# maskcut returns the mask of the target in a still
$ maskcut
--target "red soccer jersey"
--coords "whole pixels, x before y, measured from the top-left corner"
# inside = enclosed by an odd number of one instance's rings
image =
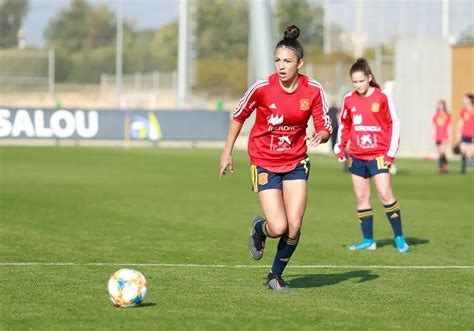
[[[315,132],[325,131],[330,135],[332,129],[329,117],[327,113],[328,107],[323,88],[318,82],[304,75],[299,75],[298,85],[294,91],[290,93],[286,92],[281,86],[277,74],[273,74],[267,78],[254,83],[240,100],[235,109],[233,115],[234,120],[243,123],[256,109],[256,116],[254,125],[250,133],[248,147],[251,163],[275,172],[291,171],[297,163],[306,157],[307,149],[305,138],[309,117],[313,117]]]
[[[460,113],[460,118],[463,122],[462,131],[462,136],[470,137],[474,137],[474,108],[469,109],[463,108]]]
[[[345,96],[340,115],[340,124],[338,134],[338,138],[334,150],[335,154],[339,157],[343,157],[347,142],[350,141],[349,150],[349,154],[357,158],[367,161],[373,160],[378,156],[383,155],[386,161],[392,162],[398,149],[399,143],[400,126],[398,117],[391,97],[387,93],[375,87],[375,91],[368,97],[360,96],[355,90]]]
[[[435,127],[435,138],[436,142],[440,142],[445,141],[447,140],[449,136],[449,132],[448,132],[450,124],[451,124],[451,118],[450,114],[446,112],[443,112],[439,113],[437,111],[433,117],[432,121]]]

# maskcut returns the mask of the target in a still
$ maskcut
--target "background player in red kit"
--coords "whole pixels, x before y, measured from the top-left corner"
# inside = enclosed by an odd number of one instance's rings
[[[471,160],[472,157],[474,157],[474,106],[473,108],[474,100],[474,94],[466,94],[463,99],[463,107],[460,112],[459,131],[461,135],[461,140],[460,147],[462,158],[461,173],[466,173],[467,159]]]
[[[395,244],[399,252],[408,252],[409,248],[403,236],[402,229],[400,207],[392,192],[391,180],[389,168],[394,159],[399,143],[399,133],[400,129],[399,120],[391,97],[379,88],[368,64],[365,59],[361,58],[351,66],[350,74],[355,90],[344,97],[344,101],[341,111],[338,138],[334,151],[340,162],[348,162],[348,168],[352,176],[353,187],[357,202],[358,216],[363,231],[363,240],[359,243],[349,247],[350,250],[376,250],[376,243],[373,237],[373,211],[371,205],[371,178],[373,177],[379,198],[384,206],[387,217],[391,224],[395,235]],[[347,161],[345,154],[345,147],[350,140]]]
[[[438,165],[438,172],[443,173],[447,172],[448,168],[448,162],[446,156],[446,145],[449,141],[449,136],[451,120],[451,116],[448,111],[446,107],[446,102],[443,100],[439,100],[436,112],[432,119],[433,124],[435,129],[435,141],[437,148],[439,160]]]
[[[310,163],[307,153],[307,142],[314,147],[328,140],[332,131],[330,120],[327,114],[328,106],[322,86],[314,80],[298,73],[303,64],[303,48],[297,40],[300,30],[295,26],[289,26],[284,33],[284,37],[276,46],[274,57],[274,65],[276,73],[253,84],[241,99],[235,108],[227,139],[220,161],[220,178],[224,175],[228,166],[233,171],[232,149],[245,120],[256,110],[256,120],[249,137],[248,150],[250,158],[253,190],[258,193],[260,204],[266,218],[257,217],[253,220],[251,234],[249,240],[249,252],[256,261],[262,258],[266,238],[280,238],[272,268],[267,277],[267,286],[274,290],[289,290],[281,276],[299,241],[301,225],[307,202],[307,184],[310,168]],[[313,119],[315,132],[306,134],[307,124],[311,115]]]

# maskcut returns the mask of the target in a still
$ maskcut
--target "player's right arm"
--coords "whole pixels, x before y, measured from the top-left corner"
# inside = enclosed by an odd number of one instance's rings
[[[219,178],[221,179],[225,174],[228,166],[232,174],[234,172],[233,164],[232,151],[236,140],[240,132],[245,121],[258,106],[259,90],[264,86],[268,85],[268,79],[260,80],[253,84],[239,101],[233,112],[233,120],[231,121],[225,146],[220,159],[220,165]]]
[[[233,164],[232,151],[236,140],[244,124],[235,120],[232,120],[229,129],[224,149],[220,158],[220,164],[219,179],[221,179],[223,175],[225,175],[228,166],[232,174],[234,169]]]
[[[352,126],[352,118],[346,102],[347,98],[350,94],[344,98],[343,104],[341,108],[339,120],[339,126],[336,144],[335,144],[334,148],[334,152],[338,158],[340,162],[345,162],[346,160],[345,154],[345,150]]]

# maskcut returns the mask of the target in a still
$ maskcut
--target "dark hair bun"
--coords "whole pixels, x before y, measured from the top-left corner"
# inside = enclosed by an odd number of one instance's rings
[[[287,27],[284,33],[284,39],[289,39],[296,40],[298,37],[300,33],[300,29],[296,26],[294,25],[292,25]]]
[[[366,59],[364,58],[358,58],[356,62],[358,63],[367,64],[368,63]]]

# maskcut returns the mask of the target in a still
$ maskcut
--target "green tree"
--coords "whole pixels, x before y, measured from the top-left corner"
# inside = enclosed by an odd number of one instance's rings
[[[177,68],[178,48],[178,21],[174,21],[156,30],[152,39],[150,47],[152,61],[155,65],[154,70],[167,71],[172,71]]]
[[[76,52],[85,48],[94,48],[113,44],[115,41],[116,27],[114,15],[107,7],[103,6],[94,7],[90,5],[84,0],[73,0],[70,6],[59,13],[56,19],[52,19],[49,23],[45,31],[45,36],[48,43],[50,45],[68,52]]]
[[[275,18],[277,23],[278,41],[282,38],[286,27],[290,25],[295,25],[299,27],[301,32],[300,36],[298,40],[303,46],[305,53],[305,58],[312,58],[322,53],[323,53],[323,18],[324,12],[322,7],[309,4],[307,0],[292,1],[282,0],[278,0],[276,3],[276,13]]]
[[[54,47],[56,55],[56,80],[61,81],[95,82],[99,80],[100,73],[105,72],[111,73],[115,71],[116,18],[113,12],[106,5],[93,6],[84,0],[72,0],[69,7],[60,12],[58,16],[50,21],[45,31],[45,36],[49,47]],[[124,21],[124,50],[132,49],[135,35],[132,24]],[[124,54],[124,64],[128,55]],[[133,65],[136,62],[130,61]]]
[[[16,46],[18,43],[18,37],[17,35],[20,29],[22,21],[26,14],[28,7],[28,0],[0,0],[0,48],[7,48]]]
[[[248,16],[247,1],[241,0],[196,0],[197,4],[197,60],[196,64],[197,80],[197,89],[211,94],[218,95],[228,94],[239,95],[244,92],[247,84],[248,29]]]

